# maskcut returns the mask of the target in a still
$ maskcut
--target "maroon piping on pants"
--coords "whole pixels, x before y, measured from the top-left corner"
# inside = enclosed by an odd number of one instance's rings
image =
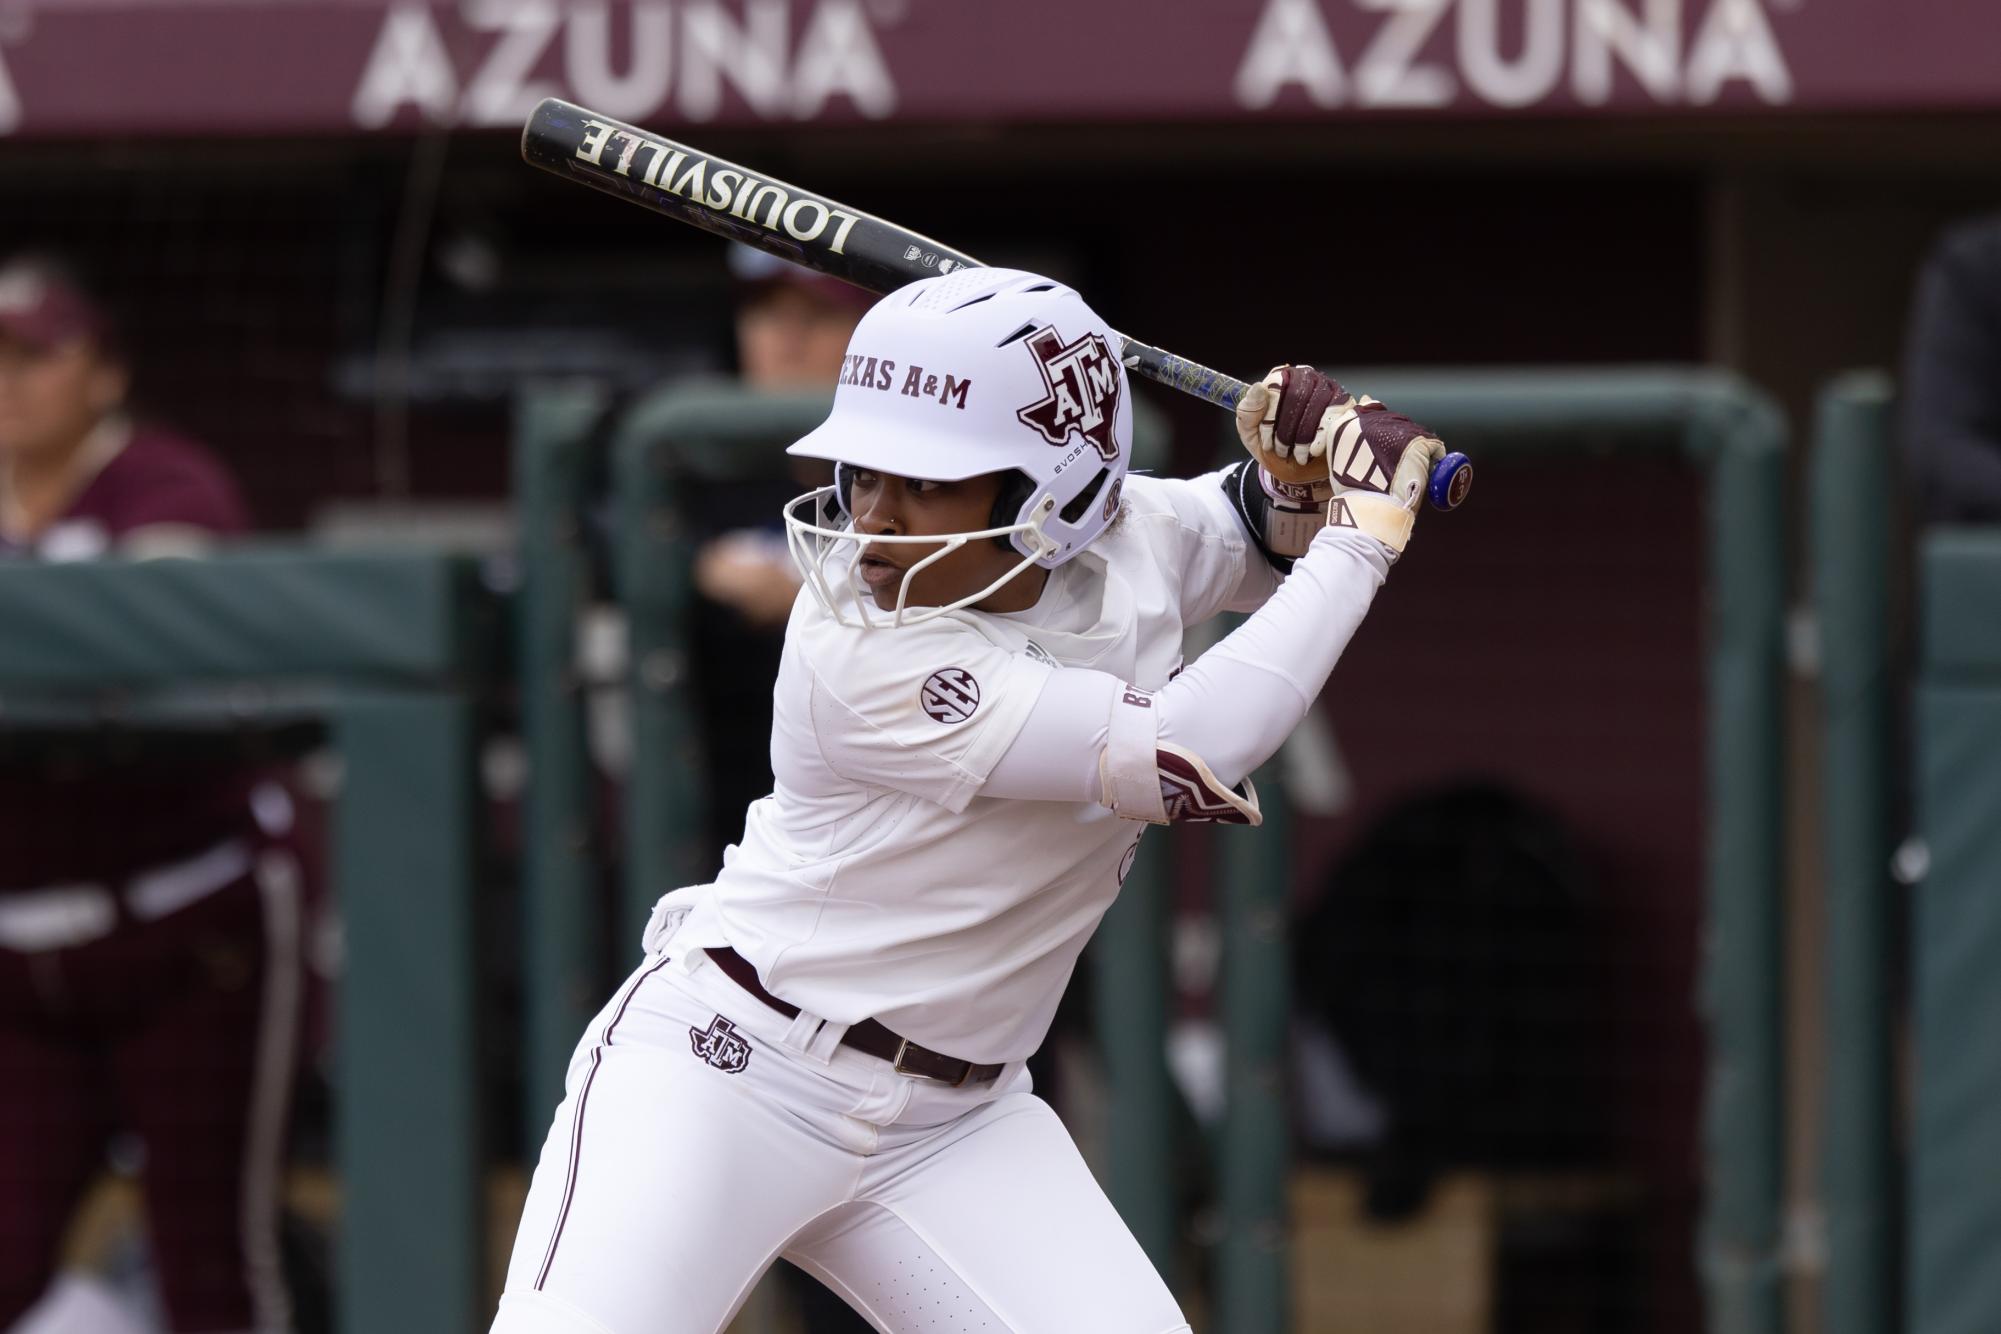
[[[614,1032],[640,985],[670,959],[664,957],[631,983],[591,1055],[591,1067],[579,1093],[577,1110],[573,1123],[572,1137],[562,1206],[545,1254],[545,1258],[534,1284],[534,1290],[541,1291],[551,1268],[573,1199],[579,1171],[583,1126],[589,1093],[601,1063],[603,1049],[613,1044]]]

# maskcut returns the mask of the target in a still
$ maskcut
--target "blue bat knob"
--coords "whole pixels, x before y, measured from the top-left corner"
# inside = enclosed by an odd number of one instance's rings
[[[1432,470],[1426,494],[1432,507],[1439,510],[1450,510],[1463,503],[1470,491],[1473,474],[1471,462],[1467,455],[1461,452],[1450,452]]]

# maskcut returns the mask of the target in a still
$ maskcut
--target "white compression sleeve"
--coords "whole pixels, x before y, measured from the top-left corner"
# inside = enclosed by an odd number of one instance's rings
[[[1388,574],[1389,558],[1381,544],[1354,529],[1325,528],[1265,605],[1154,695],[1160,737],[1200,756],[1220,782],[1233,787],[1274,753],[1307,712]],[[1053,673],[1021,730],[980,789],[984,797],[1101,802],[1100,756],[1106,747],[1113,703],[1127,686],[1115,676],[1087,669],[1066,667]]]
[[[979,790],[979,796],[1019,799],[1099,802],[1101,794],[1099,759],[1107,743],[1113,703],[1125,686],[1116,675],[1085,668],[1059,668],[1050,675],[1021,729]]]

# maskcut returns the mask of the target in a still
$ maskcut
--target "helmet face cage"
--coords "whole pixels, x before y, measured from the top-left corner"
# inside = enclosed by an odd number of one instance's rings
[[[944,605],[910,608],[907,601],[913,581],[923,571],[969,543],[983,539],[1003,539],[1025,552],[1053,552],[1055,543],[1043,532],[1043,523],[1055,510],[1053,499],[1025,506],[1030,515],[1013,523],[970,532],[936,535],[869,535],[856,530],[846,507],[845,489],[838,479],[836,484],[805,493],[787,504],[783,512],[789,553],[808,589],[840,624],[865,629],[915,625],[976,604],[995,594],[1044,557],[1030,553],[983,588]],[[864,547],[878,545],[931,545],[939,548],[914,563],[901,579],[894,607],[886,612],[875,603],[874,594],[859,577],[857,566]]]
[[[874,625],[883,613],[856,575],[862,545],[923,543],[933,548],[905,574],[889,624],[909,624],[982,601],[1033,564],[1055,569],[1103,533],[1115,514],[1130,456],[1131,404],[1120,339],[1073,289],[1034,274],[1002,269],[966,269],[916,282],[882,299],[856,327],[830,417],[788,452],[835,463],[835,484],[794,499],[784,510],[789,549],[813,595],[839,618]],[[1004,480],[986,527],[974,532],[913,537],[856,534],[848,504],[858,470],[951,482],[998,473]],[[943,608],[910,608],[908,598],[914,574],[973,540],[993,540],[1019,554],[1020,562],[992,586]]]

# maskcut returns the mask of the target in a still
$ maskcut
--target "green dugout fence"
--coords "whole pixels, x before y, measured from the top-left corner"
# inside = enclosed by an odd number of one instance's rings
[[[1892,384],[1881,374],[1857,373],[1832,382],[1819,400],[1810,484],[1813,587],[1820,646],[1821,815],[1826,897],[1823,1117],[1820,1194],[1827,1225],[1822,1307],[1828,1334],[1967,1334],[2001,1325],[2001,1056],[2001,528],[1941,528],[1915,537],[1913,683],[1901,680],[1897,582],[1902,574]],[[1908,932],[1891,866],[1897,842],[1897,791],[1908,774],[1916,839]],[[1907,1018],[1911,1060],[1901,1060],[1896,1034]],[[1900,716],[1908,699],[1908,747],[1899,749]]]
[[[1916,892],[1911,951],[1916,1079],[1909,1161],[1907,1325],[1912,1334],[1983,1334],[2001,1327],[2001,528],[1935,530],[1919,547],[1919,663],[1914,722],[1917,827],[1928,852],[1928,867]]]
[[[1817,403],[1808,488],[1811,589],[1819,645],[1820,819],[1824,898],[1822,1025],[1826,1055],[1820,1090],[1822,1141],[1817,1183],[1827,1233],[1821,1302],[1827,1334],[1890,1334],[1898,1328],[1899,1189],[1894,1120],[1897,1075],[1893,1035],[1899,995],[1895,951],[1899,914],[1891,876],[1898,763],[1894,747],[1895,662],[1892,618],[1897,488],[1891,434],[1892,386],[1881,373],[1855,373],[1828,384]]]
[[[522,795],[522,946],[524,1099],[521,1154],[532,1163],[554,1110],[562,1099],[568,1057],[608,991],[599,967],[604,945],[596,895],[591,768],[587,750],[584,687],[578,656],[579,625],[588,601],[591,571],[585,528],[593,432],[608,405],[608,395],[594,386],[550,385],[523,393],[516,401],[513,468],[520,569],[514,631],[518,662],[522,743],[530,765]]]
[[[0,566],[0,722],[13,746],[31,745],[35,735],[116,735],[121,747],[212,745],[236,733],[326,727],[345,768],[333,839],[334,881],[343,912],[345,968],[339,992],[336,1157],[342,1192],[336,1285],[341,1329],[357,1334],[413,1329],[464,1334],[483,1328],[479,1001],[474,983],[478,701],[494,687],[496,606],[469,561],[448,556],[356,556],[248,548],[197,560]]]

